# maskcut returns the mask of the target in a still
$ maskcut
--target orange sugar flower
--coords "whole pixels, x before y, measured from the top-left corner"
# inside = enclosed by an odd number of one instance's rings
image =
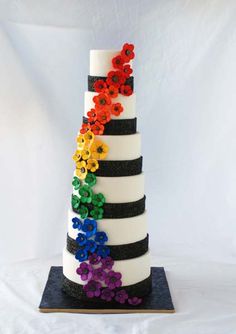
[[[95,109],[91,108],[93,109],[91,109],[87,112],[88,122],[90,123],[95,122],[97,118],[97,114]]]
[[[107,87],[107,85],[105,81],[101,79],[102,80],[99,80],[95,81],[94,85],[93,86],[95,91],[98,92],[104,92],[104,91]]]
[[[111,99],[112,98],[116,98],[118,96],[118,92],[119,92],[118,88],[112,85],[108,87],[105,91],[105,93],[109,95]]]
[[[131,87],[128,85],[122,85],[120,88],[120,93],[123,95],[128,96],[132,95],[133,91]]]
[[[123,65],[125,62],[124,58],[120,55],[117,56],[112,59],[112,61],[113,67],[119,69],[123,69]]]
[[[106,81],[108,85],[110,85],[114,86],[118,88],[125,82],[126,78],[123,72],[119,70],[115,71],[111,71],[108,73]]]
[[[116,115],[114,116],[118,116],[122,113],[123,109],[123,105],[122,107],[121,103],[114,103],[116,104],[112,104],[111,109],[111,114]]]
[[[104,127],[100,122],[96,121],[91,127],[91,131],[95,134],[93,135],[102,135],[104,131]]]
[[[123,46],[121,53],[121,55],[125,61],[126,62],[128,62],[135,57],[135,55],[133,51],[134,49],[134,45],[132,44],[125,43]]]
[[[83,134],[90,130],[90,128],[91,128],[89,123],[83,123],[81,129],[80,128],[80,133]]]
[[[111,117],[110,111],[106,110],[102,110],[98,113],[97,118],[97,119],[101,124],[105,124],[110,121]]]
[[[102,93],[99,94],[93,97],[93,101],[95,104],[96,109],[103,109],[109,106],[110,106],[111,102],[111,99],[109,95]]]

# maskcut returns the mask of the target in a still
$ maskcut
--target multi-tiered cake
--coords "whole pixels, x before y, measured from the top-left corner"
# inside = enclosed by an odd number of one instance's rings
[[[136,130],[136,118],[135,95],[133,91],[132,60],[134,56],[134,45],[125,43],[121,51],[101,50],[90,50],[90,73],[88,77],[88,91],[85,92],[84,99],[85,110],[82,125],[77,138],[77,149],[73,157],[76,165],[73,181],[72,207],[69,211],[68,224],[67,246],[63,254],[63,272],[64,276],[63,289],[66,293],[82,300],[88,300],[92,302],[117,303],[133,305],[140,304],[151,291],[151,275],[149,258],[147,226],[145,207],[144,182],[144,175],[142,171],[141,140],[140,134]]]

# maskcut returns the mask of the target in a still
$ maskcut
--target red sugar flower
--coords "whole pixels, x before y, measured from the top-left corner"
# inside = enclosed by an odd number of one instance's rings
[[[111,85],[111,86],[108,87],[105,91],[106,95],[107,93],[111,98],[115,98],[119,95],[118,94],[119,91],[117,87]]]
[[[97,119],[97,115],[96,110],[92,108],[91,110],[87,112],[88,122],[91,123],[96,121]]]
[[[101,80],[97,80],[97,82],[96,80],[93,86],[95,91],[98,92],[103,92],[107,87],[107,85],[105,81]]]
[[[97,118],[97,119],[101,124],[105,124],[110,121],[111,118],[110,111],[106,110],[102,110],[98,113]]]
[[[119,69],[123,69],[123,65],[125,62],[122,56],[120,55],[117,56],[112,59],[112,61],[113,67]]]
[[[108,73],[106,81],[108,85],[111,85],[119,88],[120,86],[121,85],[125,83],[126,78],[123,72],[119,70],[115,71],[111,71]]]
[[[111,114],[116,115],[114,116],[119,116],[123,110],[123,108],[121,104],[122,103],[114,103],[116,104],[112,104],[111,109]]]
[[[91,127],[91,131],[96,135],[102,135],[104,131],[104,127],[100,122],[96,121]]]
[[[134,58],[135,55],[133,51],[134,49],[134,45],[132,44],[125,43],[123,46],[121,53],[121,55],[125,61],[125,62],[129,62],[130,60]]]
[[[102,93],[99,94],[93,97],[93,101],[95,104],[96,109],[103,109],[107,107],[111,104],[111,100],[109,95]]]
[[[129,64],[125,64],[127,65],[124,65],[123,69],[124,75],[127,77],[125,78],[129,78],[133,71]]]
[[[82,128],[81,126],[80,133],[83,134],[84,134],[91,129],[90,124],[88,123],[82,123]]]
[[[133,91],[131,87],[128,85],[122,85],[120,88],[120,93],[123,95],[128,96],[132,95]]]

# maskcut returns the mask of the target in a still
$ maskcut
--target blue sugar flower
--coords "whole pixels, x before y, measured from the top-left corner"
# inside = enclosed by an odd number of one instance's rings
[[[95,241],[98,243],[103,245],[104,244],[108,241],[108,238],[106,233],[102,231],[103,232],[97,232],[95,236]]]
[[[84,220],[84,223],[82,227],[82,231],[85,232],[87,237],[89,238],[94,235],[97,231],[97,222],[95,220],[87,218],[87,219]]]
[[[86,250],[91,252],[91,253],[95,252],[95,251],[97,247],[97,245],[95,241],[93,240],[87,240],[86,245],[85,243],[85,248]]]
[[[107,257],[110,253],[110,248],[107,246],[102,245],[98,245],[97,250],[97,255],[101,256],[103,258]]]
[[[83,249],[80,249],[76,251],[75,257],[78,261],[79,259],[79,262],[82,262],[88,259],[88,255],[87,250]]]
[[[79,218],[75,217],[73,218],[72,219],[72,223],[73,223],[72,227],[75,229],[81,230],[82,224],[82,222]]]
[[[78,235],[76,239],[77,244],[80,246],[82,246],[86,244],[87,240],[87,239],[86,235],[82,233],[78,233]]]

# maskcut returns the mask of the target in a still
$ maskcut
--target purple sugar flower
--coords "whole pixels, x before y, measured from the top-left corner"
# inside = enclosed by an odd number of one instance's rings
[[[123,304],[124,304],[127,299],[128,299],[128,295],[124,289],[120,290],[116,292],[115,300],[120,303]]]
[[[92,266],[86,263],[87,262],[82,262],[79,267],[78,267],[76,271],[78,275],[79,275],[81,276],[81,280],[84,281],[88,280],[92,278],[92,274],[93,270]]]
[[[114,291],[110,290],[109,288],[105,288],[104,290],[103,288],[101,295],[101,299],[105,300],[106,301],[111,301],[115,294]]]
[[[84,290],[88,298],[99,297],[101,292],[101,283],[94,280],[89,280],[87,284],[83,286],[83,290]]]
[[[99,256],[95,253],[91,254],[88,258],[90,264],[94,265],[99,264],[101,260],[101,256]]]
[[[94,269],[93,272],[92,276],[94,280],[104,281],[106,277],[107,273],[101,268],[96,268],[98,269]]]
[[[114,262],[112,258],[108,256],[102,259],[101,260],[102,264],[102,268],[105,269],[110,269],[108,270],[112,269],[112,268],[114,264]]]
[[[134,297],[130,298],[128,298],[128,303],[131,305],[138,305],[142,302],[142,298]]]
[[[105,282],[108,288],[110,289],[114,289],[121,286],[122,285],[121,278],[122,276],[120,272],[116,272],[112,270],[108,272],[106,278],[105,277]]]

